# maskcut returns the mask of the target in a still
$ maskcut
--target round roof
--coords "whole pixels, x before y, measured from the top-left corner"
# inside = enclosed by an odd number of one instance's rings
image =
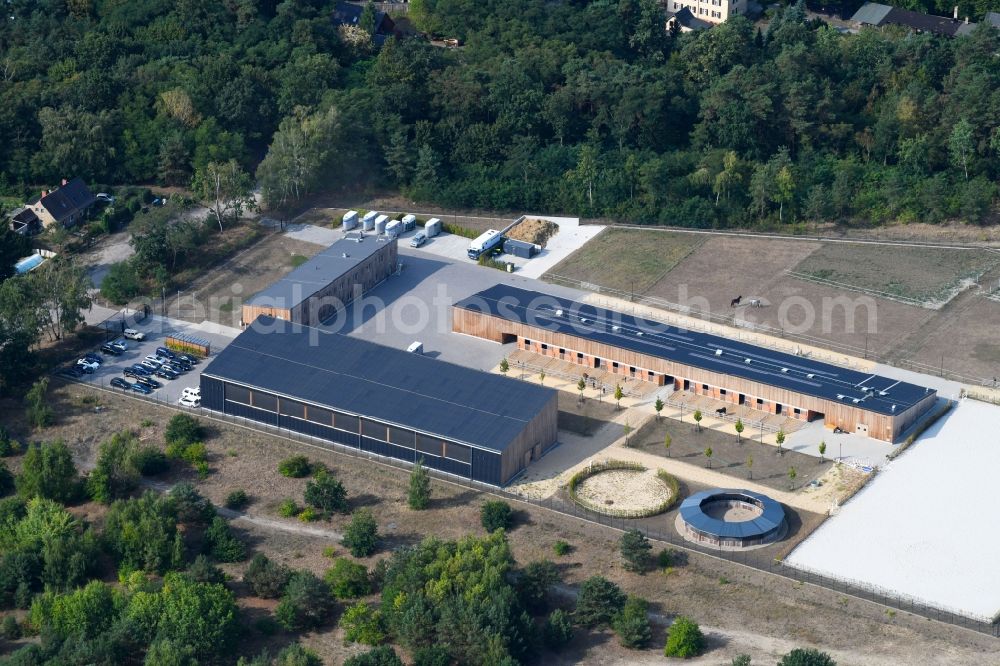
[[[752,491],[735,489],[714,489],[696,493],[683,501],[679,511],[683,521],[698,532],[723,538],[748,538],[768,535],[781,527],[785,519],[784,510],[780,503],[764,495]],[[736,500],[754,504],[762,510],[761,514],[750,520],[737,522],[729,522],[707,515],[702,506],[714,501]]]

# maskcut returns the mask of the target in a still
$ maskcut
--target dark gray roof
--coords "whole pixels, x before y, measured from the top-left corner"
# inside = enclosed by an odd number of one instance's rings
[[[784,509],[778,502],[764,495],[746,490],[722,489],[714,489],[699,492],[689,497],[682,502],[679,510],[681,517],[686,523],[700,532],[722,538],[748,538],[768,536],[779,530],[785,521]],[[703,502],[734,500],[747,501],[760,507],[763,512],[750,521],[729,522],[706,515],[702,507]]]
[[[331,17],[335,26],[343,25],[358,26],[362,14],[364,10],[364,4],[348,2],[341,0],[335,7]],[[386,33],[391,33],[393,28],[393,22],[388,17],[386,13],[380,10],[375,10],[375,28],[376,36],[381,35],[384,40]]]
[[[1000,12],[988,12],[985,18],[985,22],[997,28],[1000,28]]]
[[[668,20],[672,18],[676,19],[679,26],[692,30],[705,30],[714,26],[711,22],[696,17],[690,9],[686,6],[675,12],[668,12],[666,16]]]
[[[944,36],[954,36],[968,33],[976,26],[961,19],[921,13],[877,3],[866,3],[853,15],[851,20],[858,23],[876,26],[893,25],[910,28],[922,32],[927,32]]]
[[[892,7],[888,5],[877,3],[864,3],[849,20],[856,23],[878,26],[890,11]]]
[[[467,368],[355,338],[261,317],[236,338],[205,368],[203,375],[257,388],[356,415],[367,417],[496,452],[502,452],[554,398],[555,390]]]
[[[61,222],[70,216],[88,208],[94,204],[96,199],[84,182],[79,178],[75,178],[58,188],[48,193],[45,197],[41,197],[41,204],[53,217],[57,222]]]
[[[865,373],[714,335],[687,330],[605,309],[507,285],[497,285],[456,303],[455,307],[482,312],[552,331],[587,339],[659,358],[778,387],[835,402],[855,403],[859,408],[882,414],[900,413],[935,391],[928,388],[869,373]]]
[[[282,278],[256,294],[246,303],[252,305],[269,305],[291,309],[368,258],[388,243],[396,243],[395,238],[391,241],[371,235],[350,234],[345,238],[337,241],[323,251]]]

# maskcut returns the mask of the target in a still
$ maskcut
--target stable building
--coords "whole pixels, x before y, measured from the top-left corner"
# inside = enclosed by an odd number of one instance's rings
[[[859,433],[891,443],[935,403],[937,393],[932,389],[865,372],[861,372],[714,335],[682,329],[582,303],[499,284],[453,305],[453,331],[504,343],[516,343],[518,348],[634,379],[665,385],[766,412],[809,421],[822,419],[828,427]]]
[[[398,268],[398,244],[396,239],[350,232],[320,253],[245,302],[242,307],[241,325],[245,327],[262,315],[294,323],[314,326],[330,319],[338,311],[386,279]]]
[[[359,339],[261,317],[218,354],[202,372],[200,382],[203,408],[292,431],[324,441],[411,463],[421,459],[425,466],[467,479],[497,486],[505,485],[556,443],[558,411],[556,390],[463,367]]]

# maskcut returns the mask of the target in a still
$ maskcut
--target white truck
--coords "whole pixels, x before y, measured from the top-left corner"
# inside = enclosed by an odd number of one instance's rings
[[[473,260],[478,260],[480,256],[491,251],[501,245],[503,241],[503,237],[500,231],[490,229],[472,241],[468,249],[468,257]]]

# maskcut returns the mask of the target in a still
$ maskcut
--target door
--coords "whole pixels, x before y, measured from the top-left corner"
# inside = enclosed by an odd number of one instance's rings
[[[860,423],[856,427],[856,433],[861,434],[867,436],[869,431],[868,425]]]

